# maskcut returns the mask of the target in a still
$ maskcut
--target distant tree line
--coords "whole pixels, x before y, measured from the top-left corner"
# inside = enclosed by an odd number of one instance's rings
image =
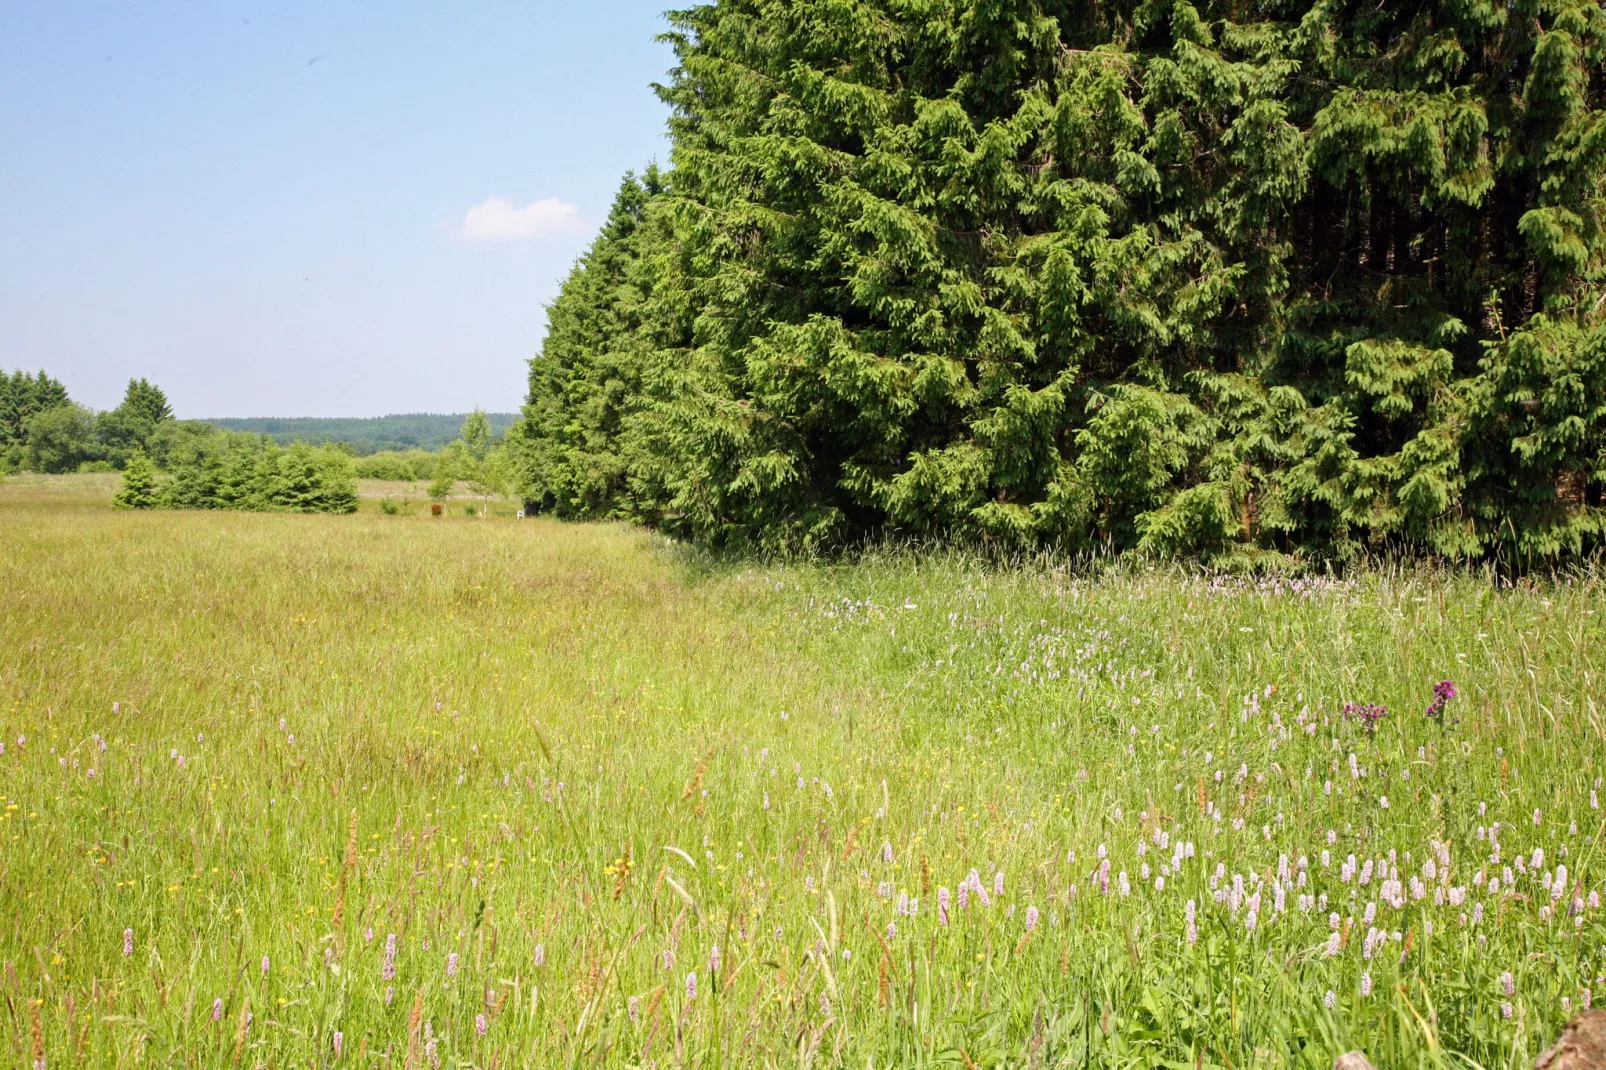
[[[220,431],[204,421],[176,421],[164,392],[144,379],[131,379],[119,407],[98,414],[72,401],[63,385],[44,372],[35,373],[0,374],[0,471],[28,470],[47,474],[122,470],[124,479],[114,503],[124,508],[183,508],[349,512],[356,510],[355,465],[347,449],[299,444],[285,449],[266,436]]]
[[[385,452],[409,453],[439,451],[456,440],[462,425],[470,414],[397,414],[371,418],[236,418],[214,419],[206,421],[221,430],[254,432],[268,435],[283,446],[297,441],[312,444],[344,443],[359,457]],[[486,413],[493,436],[503,436],[518,416],[512,413]],[[391,478],[385,475],[364,478]]]
[[[565,516],[629,518],[719,545],[839,545],[887,534],[1249,560],[1290,557],[1341,561],[1373,549],[1538,560],[1600,547],[1606,515],[1606,12],[1596,0],[1466,0],[1453,4],[981,0],[960,4],[716,0],[674,14],[675,71],[661,94],[671,109],[672,167],[625,180],[607,224],[554,301],[516,442],[532,506]]]
[[[122,469],[135,451],[141,450],[163,459],[186,439],[212,433],[207,424],[175,421],[165,394],[143,378],[130,380],[123,401],[115,408],[98,414],[72,401],[63,385],[43,371],[33,375],[19,371],[8,376],[0,372],[0,471],[28,470],[49,473]]]

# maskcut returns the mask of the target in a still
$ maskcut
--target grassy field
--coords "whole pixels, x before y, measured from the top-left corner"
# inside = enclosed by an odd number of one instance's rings
[[[1523,1067],[1606,982],[1602,948],[1603,586],[1598,577],[1511,589],[1476,576],[1405,572],[1298,582],[1220,580],[1131,567],[1090,576],[1043,565],[1009,571],[947,556],[891,557],[848,565],[718,566],[632,529],[363,512],[351,517],[112,512],[104,479],[0,484],[0,1028],[6,1065],[191,1066],[1026,1066],[1325,1067],[1339,1051],[1361,1046],[1380,1066]],[[1456,685],[1438,717],[1425,712],[1442,680]],[[1346,703],[1386,706],[1373,728]]]

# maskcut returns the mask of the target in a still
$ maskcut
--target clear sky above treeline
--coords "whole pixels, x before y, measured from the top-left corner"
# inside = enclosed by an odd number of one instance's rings
[[[622,172],[667,156],[663,108],[649,88],[671,65],[659,0],[375,5],[338,0],[275,0],[273,4],[0,0],[0,366],[50,370],[86,405],[114,407],[130,377],[144,375],[167,390],[178,416],[368,416],[392,412],[510,410],[522,399],[526,360],[539,346],[546,302],[604,217]]]

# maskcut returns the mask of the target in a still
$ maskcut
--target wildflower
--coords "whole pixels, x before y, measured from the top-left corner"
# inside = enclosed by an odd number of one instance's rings
[[[666,949],[663,953],[663,967],[665,971],[673,970],[675,961],[675,956],[672,949]]]
[[[396,933],[389,933],[387,937],[381,973],[382,980],[389,981],[394,980],[396,973],[395,966],[396,944]]]
[[[720,966],[720,950],[718,945],[714,944],[711,950],[709,962],[709,969],[711,974],[717,973]]]
[[[124,930],[123,939],[123,955],[126,957],[132,954],[134,945],[133,940],[133,931],[130,927]]]
[[[270,961],[269,956],[264,955],[261,961],[260,969],[262,976],[266,977],[270,968]]]
[[[1039,920],[1040,915],[1037,907],[1034,905],[1027,908],[1025,919],[1025,929],[1028,933],[1035,928]]]
[[[387,985],[385,991],[384,1002],[387,1007],[392,1003],[394,995],[394,987],[391,985]]]
[[[884,842],[881,851],[882,860],[884,864],[889,865],[893,864],[893,849],[890,842]]]
[[[1343,712],[1344,716],[1361,721],[1364,728],[1369,732],[1375,732],[1379,724],[1388,712],[1385,706],[1381,704],[1357,704],[1351,703],[1345,705]],[[1355,770],[1353,754],[1351,763],[1352,775]]]
[[[341,1057],[343,1048],[343,1032],[337,1031],[333,1034],[332,1043],[334,1054],[337,1059]]]
[[[1514,975],[1509,971],[1505,971],[1500,978],[1500,984],[1504,994],[1508,997],[1514,996],[1515,992]]]
[[[459,969],[459,956],[457,952],[451,952],[448,956],[446,968],[446,976],[449,978],[455,977]]]
[[[627,1015],[632,1024],[637,1024],[639,1021],[639,997],[632,995],[627,998]]]
[[[994,882],[994,896],[998,897],[1002,897],[1004,893],[1004,874],[1000,871],[995,873]]]
[[[223,1013],[224,1005],[222,998],[217,998],[213,1002],[211,1019],[214,1023],[220,1021]]]
[[[1196,913],[1197,909],[1195,900],[1189,899],[1185,905],[1185,939],[1191,947],[1197,944],[1199,937],[1196,919]]]
[[[1363,973],[1360,983],[1360,995],[1364,998],[1369,997],[1372,991],[1372,978],[1369,971]]]
[[[1328,1009],[1333,1009],[1336,1005],[1337,999],[1335,991],[1331,989],[1326,991],[1323,1000],[1324,1006]]]
[[[1436,684],[1433,690],[1433,698],[1426,711],[1426,715],[1431,719],[1442,720],[1445,708],[1449,701],[1455,698],[1458,692],[1453,682],[1448,680],[1444,680]]]
[[[1501,1005],[1501,1014],[1504,1019],[1509,1019],[1513,1016],[1514,1010],[1513,1005],[1509,1002],[1503,1002]]]
[[[944,886],[938,888],[938,915],[939,925],[945,927],[949,924],[950,895],[948,887]]]
[[[482,1037],[486,1035],[488,1028],[487,1016],[483,1013],[478,1013],[475,1019],[475,1030],[477,1035]]]
[[[690,972],[686,975],[685,988],[685,998],[688,1002],[693,1001],[696,997],[697,987],[696,972]]]
[[[536,968],[544,967],[545,957],[544,943],[539,943],[534,947],[533,958],[533,963]]]

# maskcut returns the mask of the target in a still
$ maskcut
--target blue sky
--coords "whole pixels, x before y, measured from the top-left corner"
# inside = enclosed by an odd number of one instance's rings
[[[92,408],[115,406],[129,377],[144,376],[164,387],[180,417],[275,415],[356,416],[412,411],[513,410],[521,400],[526,361],[539,346],[547,303],[604,216],[622,173],[668,157],[664,108],[649,88],[673,63],[669,48],[655,42],[666,1],[360,4],[343,0],[274,0],[267,4],[0,0],[0,368],[47,369]]]

